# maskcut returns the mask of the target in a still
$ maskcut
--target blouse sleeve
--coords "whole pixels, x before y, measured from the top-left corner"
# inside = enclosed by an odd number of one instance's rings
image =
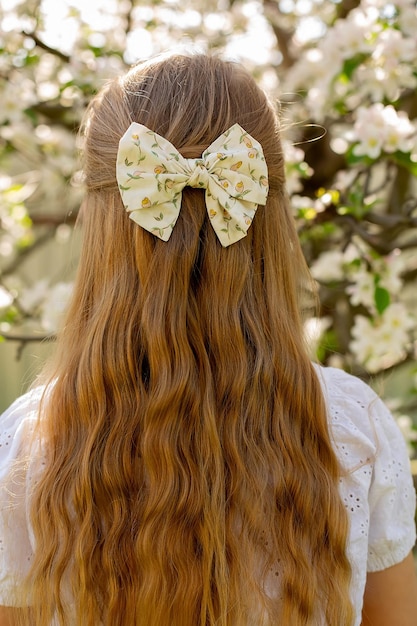
[[[383,570],[400,562],[410,553],[415,542],[416,532],[414,519],[416,510],[416,498],[405,441],[393,417],[383,402],[376,395],[370,406],[371,421],[375,430],[376,451],[373,474],[369,492],[369,509],[370,515],[368,557],[368,572]]]
[[[20,606],[24,604],[23,597],[22,584],[29,570],[32,557],[32,548],[27,515],[27,498],[29,455],[29,446],[30,436],[37,418],[37,406],[40,396],[39,390],[34,390],[15,401],[7,411],[1,415],[0,420],[0,606]]]
[[[341,480],[341,495],[349,514],[350,528],[349,543],[350,557],[358,575],[364,583],[365,569],[370,572],[382,570],[400,563],[410,552],[415,542],[416,534],[415,524],[416,498],[406,444],[397,423],[384,403],[368,385],[358,378],[338,369],[317,367],[317,371],[322,382],[328,406],[329,421],[336,452],[345,472]],[[352,497],[355,501],[352,507]]]

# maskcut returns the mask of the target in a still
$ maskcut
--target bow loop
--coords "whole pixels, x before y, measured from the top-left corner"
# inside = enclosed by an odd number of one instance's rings
[[[267,168],[261,145],[237,124],[228,129],[205,150],[199,159],[185,159],[170,142],[145,126],[134,122],[120,140],[116,168],[116,175],[123,203],[131,219],[150,232],[167,242],[178,218],[183,188],[187,186],[205,189],[206,206],[211,223],[222,245],[226,247],[245,236],[255,214],[258,205],[266,203],[268,188]]]

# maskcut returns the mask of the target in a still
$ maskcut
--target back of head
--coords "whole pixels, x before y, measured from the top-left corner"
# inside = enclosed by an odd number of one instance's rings
[[[58,347],[53,387],[48,390],[43,416],[44,434],[49,443],[48,465],[32,501],[33,525],[38,546],[31,577],[35,626],[46,626],[55,611],[64,619],[75,606],[60,597],[60,582],[67,581],[76,597],[76,623],[130,626],[242,626],[281,623],[296,626],[317,624],[319,613],[328,625],[350,626],[351,610],[348,597],[349,565],[345,555],[347,520],[337,492],[339,468],[330,443],[322,394],[304,345],[299,304],[309,280],[286,197],[282,154],[276,117],[266,96],[242,66],[205,55],[175,55],[143,63],[109,84],[93,99],[86,118],[84,164],[87,191],[82,213],[84,243],[74,295]],[[185,158],[197,158],[222,133],[236,123],[261,144],[267,164],[270,189],[265,207],[260,206],[245,238],[223,249],[210,225],[202,189],[184,188],[179,218],[168,242],[160,240],[127,218],[115,177],[119,140],[133,121],[144,125],[170,141]]]
[[[299,323],[298,291],[308,286],[308,279],[285,192],[283,159],[276,116],[265,95],[248,73],[238,64],[203,55],[164,57],[135,67],[121,80],[112,83],[93,101],[87,123],[84,169],[88,193],[83,214],[86,242],[91,236],[91,245],[85,244],[91,256],[85,264],[90,268],[94,267],[94,286],[99,287],[103,255],[108,255],[107,268],[121,259],[120,273],[127,276],[127,262],[131,261],[132,280],[138,273],[143,287],[149,275],[151,284],[171,280],[171,269],[175,274],[174,264],[187,263],[186,273],[200,266],[202,255],[210,267],[211,290],[217,291],[225,309],[229,294],[229,283],[232,290],[242,285],[231,273],[262,272],[268,271],[259,264],[271,266],[270,280],[275,280],[275,295],[281,294],[279,305],[283,318]],[[199,157],[206,147],[236,122],[261,144],[266,158],[270,188],[268,206],[260,208],[246,238],[226,250],[222,249],[210,227],[204,200],[204,192],[188,188],[184,190],[180,216],[169,242],[163,244],[126,219],[115,177],[115,165],[119,140],[132,121],[141,123],[169,140],[185,158]],[[102,281],[103,288],[108,289],[110,282],[106,273]],[[97,235],[106,238],[97,247]]]

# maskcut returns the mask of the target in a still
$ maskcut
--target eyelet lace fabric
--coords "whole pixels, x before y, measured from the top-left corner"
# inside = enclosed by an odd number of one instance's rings
[[[317,373],[321,382],[328,409],[329,424],[333,444],[344,471],[340,483],[340,494],[350,518],[348,553],[353,569],[351,595],[356,611],[356,626],[360,626],[363,595],[367,572],[383,570],[402,561],[412,549],[416,537],[414,519],[416,499],[405,442],[390,412],[373,390],[360,380],[338,369],[317,367]],[[43,389],[37,388],[18,399],[0,418],[0,605],[20,606],[19,587],[27,572],[32,558],[34,541],[28,521],[28,494],[44,461],[40,453],[29,457],[28,442],[37,419],[38,409]],[[279,572],[276,567],[267,582],[267,588],[276,588]]]
[[[351,593],[357,616],[356,626],[360,626],[363,595],[367,572],[380,571],[401,562],[409,553],[415,542],[416,536],[414,518],[416,507],[416,498],[405,441],[393,417],[383,402],[371,388],[357,378],[337,369],[321,367],[317,369],[327,402],[330,428],[333,442],[342,467],[345,471],[340,481],[340,493],[350,519],[348,554],[353,570]]]

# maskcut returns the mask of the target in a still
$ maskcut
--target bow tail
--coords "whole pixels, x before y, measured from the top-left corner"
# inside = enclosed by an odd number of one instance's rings
[[[222,199],[222,203],[208,188],[206,194],[206,199],[207,211],[213,228],[222,246],[226,247],[233,243],[238,241],[247,235],[247,231],[251,224],[257,209],[257,204],[253,202],[235,198],[229,196],[227,200]]]
[[[178,218],[181,204],[181,193],[173,201],[162,203],[152,202],[147,198],[142,202],[142,206],[132,210],[126,207],[129,214],[130,219],[151,233],[164,241],[168,241],[172,233],[172,231]]]

